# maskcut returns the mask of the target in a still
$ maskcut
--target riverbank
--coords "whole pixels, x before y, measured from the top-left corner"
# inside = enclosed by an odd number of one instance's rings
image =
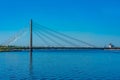
[[[96,47],[97,48],[93,47],[34,47],[31,49],[36,50],[120,50],[120,48],[119,47],[115,48],[110,48]],[[0,47],[0,52],[9,52],[16,51],[14,52],[21,51],[29,51],[30,48],[28,47],[22,47],[8,46],[10,47],[3,46],[5,47]]]

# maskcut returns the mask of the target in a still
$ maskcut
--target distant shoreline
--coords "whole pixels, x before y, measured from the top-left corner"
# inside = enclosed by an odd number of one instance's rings
[[[34,47],[31,49],[36,50],[120,50],[120,47],[113,48],[103,47]],[[0,52],[11,52],[24,51],[29,51],[30,48],[28,47],[24,47],[10,46],[1,46],[0,48]]]

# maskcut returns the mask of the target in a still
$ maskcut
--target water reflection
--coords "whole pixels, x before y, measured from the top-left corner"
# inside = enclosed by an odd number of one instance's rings
[[[119,65],[115,62],[120,62],[120,56],[115,54],[108,54],[111,52],[104,52],[104,54],[99,52],[99,53],[93,52],[95,53],[90,52],[86,52],[82,53],[81,51],[75,53],[73,52],[68,52],[70,53],[65,52],[61,52],[55,51],[57,52],[34,52],[34,56],[33,56],[31,51],[29,54],[29,80],[58,80],[86,80],[91,79],[89,80],[98,79],[111,79],[117,80],[117,78],[120,80],[119,78],[119,74],[120,70],[119,69],[120,65]],[[35,63],[33,63],[33,57],[35,57],[34,60]],[[110,66],[112,62],[112,67]],[[110,76],[110,77],[108,76],[109,74]],[[68,66],[69,64],[69,68]],[[116,79],[114,79],[115,77]],[[106,67],[107,66],[109,67]]]
[[[33,70],[33,59],[32,52],[30,50],[29,59],[29,69],[30,79],[32,80]]]

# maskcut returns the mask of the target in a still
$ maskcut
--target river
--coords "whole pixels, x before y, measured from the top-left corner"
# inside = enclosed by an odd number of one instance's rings
[[[0,52],[0,80],[120,80],[120,51],[113,50],[109,51],[111,50],[37,50],[39,51],[34,51],[32,57],[30,58],[29,52]]]

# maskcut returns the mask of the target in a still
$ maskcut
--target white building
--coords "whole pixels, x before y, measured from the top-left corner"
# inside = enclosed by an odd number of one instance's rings
[[[108,46],[109,48],[113,48],[115,46],[110,43]]]

